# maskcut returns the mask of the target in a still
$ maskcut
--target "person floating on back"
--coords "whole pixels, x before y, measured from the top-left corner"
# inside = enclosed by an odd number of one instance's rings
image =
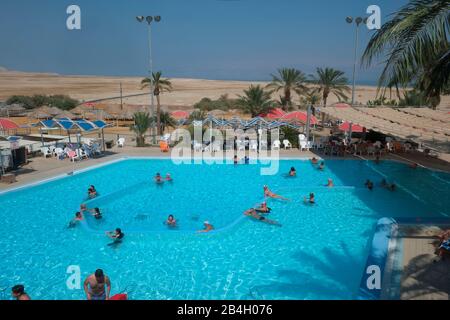
[[[263,188],[264,192],[264,196],[265,198],[269,198],[278,199],[286,201],[290,201],[290,200],[286,198],[276,194],[269,190],[271,189],[267,188],[269,187],[265,185]]]
[[[207,221],[205,221],[204,224],[204,229],[198,231],[196,232],[202,233],[206,233],[211,231],[214,230],[214,226],[212,225]]]
[[[25,289],[23,285],[14,285],[16,286],[12,287],[12,296],[17,300],[31,300],[30,296],[25,292]]]
[[[276,221],[268,219],[257,212],[255,209],[252,208],[244,212],[244,215],[265,223],[272,225],[280,226],[281,228],[281,224]]]
[[[97,269],[94,274],[87,277],[84,282],[84,290],[88,301],[89,300],[109,300],[111,285],[109,277],[105,275],[102,269]]]

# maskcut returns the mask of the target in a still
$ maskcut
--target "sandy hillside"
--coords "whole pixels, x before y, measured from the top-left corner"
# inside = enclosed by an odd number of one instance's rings
[[[65,94],[82,101],[86,101],[116,97],[120,96],[120,83],[122,83],[124,96],[141,94],[140,96],[124,98],[124,103],[144,105],[149,103],[149,96],[145,95],[145,91],[140,89],[140,82],[142,78],[132,77],[73,76],[63,76],[55,74],[44,74],[16,72],[2,70],[0,74],[0,101],[5,100],[12,95],[53,94]],[[266,84],[262,82],[224,81],[192,79],[171,79],[173,86],[173,92],[162,94],[161,101],[163,105],[176,106],[188,108],[205,96],[215,100],[225,93],[232,98],[240,94],[252,84]],[[363,103],[376,97],[376,88],[368,86],[358,86],[357,91],[357,101]],[[442,99],[441,107],[450,109],[450,96]],[[112,99],[105,102],[112,103],[118,103],[120,99]],[[329,100],[329,104],[337,101],[333,95]],[[278,98],[279,94],[273,97]]]

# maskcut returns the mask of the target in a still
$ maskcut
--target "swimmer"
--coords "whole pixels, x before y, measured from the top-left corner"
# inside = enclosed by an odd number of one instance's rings
[[[334,188],[334,183],[332,179],[330,178],[329,177],[326,187],[332,188],[333,186]]]
[[[367,180],[365,184],[365,185],[368,189],[372,191],[374,187],[373,182],[369,180]]]
[[[234,165],[238,165],[239,161],[238,157],[237,156],[236,154],[233,159],[233,161]]]
[[[245,155],[244,162],[247,166],[248,165],[250,161],[250,158],[246,156]]]
[[[161,176],[160,173],[157,173],[155,177],[154,178],[154,179],[157,184],[161,184],[165,182],[163,181]]]
[[[172,182],[173,180],[170,173],[167,173],[165,179],[167,181]]]
[[[110,246],[115,246],[121,243],[125,235],[120,228],[117,228],[113,231],[106,232],[106,234],[109,238],[113,240],[113,242],[107,245]]]
[[[31,300],[30,296],[25,292],[25,289],[23,285],[14,285],[16,286],[12,287],[12,297],[19,301],[24,300]]]
[[[256,208],[255,207],[255,211],[257,211],[259,213],[267,214],[271,212],[271,208],[268,207],[266,202],[263,202],[260,207]]]
[[[314,156],[311,160],[312,164],[317,164],[318,162],[318,158],[317,160]]]
[[[178,226],[175,224],[177,223],[176,220],[175,220],[173,215],[169,215],[167,220],[164,223],[169,227],[174,227]]]
[[[264,192],[264,197],[269,198],[278,199],[286,201],[290,201],[290,200],[281,196],[276,194],[269,190],[268,186],[265,185],[263,188]]]
[[[84,282],[84,290],[88,301],[89,300],[109,300],[110,291],[111,289],[111,285],[109,277],[105,275],[102,269],[96,269],[95,273],[86,278]]]
[[[75,216],[69,223],[69,228],[74,228],[79,222],[84,220],[83,214],[80,212],[76,212]]]
[[[88,211],[87,206],[85,204],[81,204],[80,207],[80,213],[82,213],[82,214],[87,211]]]
[[[322,171],[323,171],[325,167],[325,163],[323,162],[322,161],[318,169]]]
[[[418,165],[417,163],[412,163],[412,164],[408,166],[412,169],[417,169]]]
[[[202,233],[206,233],[211,231],[214,230],[214,226],[209,223],[210,222],[206,221],[204,223],[204,229],[202,230],[197,231],[197,232]]]
[[[91,185],[88,190],[88,197],[92,199],[93,198],[94,198],[98,195],[97,191],[93,185]]]
[[[293,167],[292,166],[288,174],[290,177],[296,177],[296,169]]]
[[[91,213],[94,218],[98,220],[103,218],[102,213],[101,213],[99,208],[95,208],[89,211],[91,212]]]
[[[309,197],[309,201],[305,196],[304,198],[304,202],[307,203],[311,204],[315,204],[315,197],[314,193],[310,193]]]
[[[245,210],[244,215],[245,215],[252,218],[257,220],[271,225],[282,226],[281,224],[273,220],[268,219],[265,217],[261,215],[254,209],[250,209],[246,211]]]

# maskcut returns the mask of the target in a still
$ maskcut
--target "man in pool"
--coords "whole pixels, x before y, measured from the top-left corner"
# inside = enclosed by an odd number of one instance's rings
[[[84,290],[88,300],[109,300],[111,285],[109,277],[105,275],[102,269],[96,269],[95,273],[86,278],[84,282]],[[106,291],[105,289],[106,286]]]
[[[323,171],[325,167],[325,163],[323,162],[321,162],[318,169],[322,171]]]
[[[309,197],[309,201],[305,196],[304,198],[304,202],[308,204],[315,204],[315,197],[314,193],[310,193]]]
[[[263,202],[260,207],[256,208],[255,207],[255,211],[257,211],[259,213],[267,214],[271,212],[271,208],[268,207],[266,202]]]
[[[371,191],[373,190],[374,186],[373,182],[369,180],[367,180],[365,184],[366,187]]]
[[[31,300],[30,296],[25,292],[25,289],[23,285],[14,285],[16,286],[12,287],[12,294],[13,298],[19,301],[26,300]]]
[[[290,201],[290,200],[274,193],[269,189],[267,185],[266,184],[263,188],[265,198],[269,198],[278,199],[286,201]]]
[[[165,223],[168,227],[172,227],[173,228],[177,226],[177,221],[175,220],[173,215],[169,215],[167,221],[166,219]]]
[[[318,162],[318,158],[317,160],[314,156],[311,160],[312,164],[317,164]]]
[[[157,173],[155,177],[154,178],[154,179],[157,184],[161,184],[165,182],[163,181],[160,173]]]
[[[280,226],[281,228],[281,224],[273,220],[268,219],[257,212],[256,210],[252,208],[244,212],[244,215],[265,223],[272,225]]]
[[[233,161],[234,165],[238,165],[239,160],[238,159],[237,155],[235,155],[233,159]]]
[[[206,233],[211,231],[214,230],[214,226],[209,223],[210,222],[206,221],[204,223],[204,229],[202,230],[197,231],[197,232],[202,233]]]
[[[112,231],[106,232],[106,234],[109,238],[113,240],[113,242],[107,245],[110,246],[116,246],[121,243],[125,235],[120,228],[116,228],[115,231]]]
[[[332,188],[333,186],[334,188],[334,183],[332,179],[330,178],[329,177],[326,187]]]
[[[99,208],[93,208],[95,209],[91,210],[91,213],[94,218],[98,220],[103,218],[102,213],[101,213]]]
[[[69,228],[73,228],[77,226],[79,222],[84,220],[84,217],[82,213],[80,212],[76,212],[75,216],[69,223]]]
[[[288,174],[290,178],[291,177],[296,177],[296,169],[293,167],[292,166]]]

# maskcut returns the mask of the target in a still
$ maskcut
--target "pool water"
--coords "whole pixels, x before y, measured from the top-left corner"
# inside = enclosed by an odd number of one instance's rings
[[[439,217],[449,214],[450,201],[448,197],[450,174],[421,169],[413,170],[403,164],[385,161],[378,165],[364,161],[327,161],[325,171],[319,171],[307,161],[293,160],[280,160],[280,174],[273,176],[260,176],[260,165],[175,165],[170,160],[128,159],[99,168],[36,186],[0,195],[0,247],[0,298],[9,300],[9,290],[14,284],[23,283],[33,299],[85,299],[83,290],[71,290],[66,285],[68,265],[77,265],[81,268],[82,280],[98,268],[102,268],[112,281],[112,293],[129,292],[130,299],[355,299],[376,222],[380,217]],[[262,187],[266,183],[271,190],[292,200],[288,202],[272,200],[268,203],[272,210],[269,218],[281,223],[282,227],[271,226],[245,218],[241,212],[263,201]],[[88,216],[86,223],[70,230],[67,226],[82,202],[91,208],[99,207],[105,216],[100,222]],[[110,247],[104,232],[119,227],[126,233],[124,242],[116,248]],[[175,181],[159,186],[151,181],[156,172],[171,174]],[[383,177],[399,185],[398,191],[390,192],[376,186]],[[170,230],[162,223],[172,213],[180,224],[176,230]],[[205,219],[217,228],[212,234],[197,234]],[[101,195],[97,199],[86,201],[86,190],[93,183]],[[312,191],[316,196],[316,206],[305,205],[302,199]],[[365,179],[374,180],[376,187],[372,192],[364,188]],[[297,167],[298,178],[285,178],[291,166]],[[332,189],[324,187],[328,178],[333,178],[336,187]]]

